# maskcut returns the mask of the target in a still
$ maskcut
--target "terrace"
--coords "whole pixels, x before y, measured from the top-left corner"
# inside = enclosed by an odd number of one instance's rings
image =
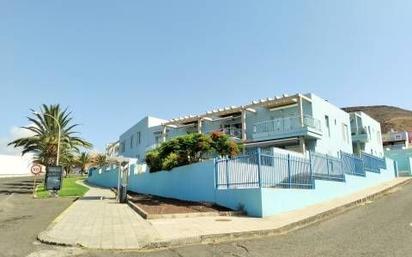
[[[301,136],[315,138],[319,139],[322,135],[321,123],[320,120],[316,119],[309,115],[305,115],[302,117],[298,116],[292,117],[280,118],[254,123],[252,137],[255,140],[277,139],[282,138]]]

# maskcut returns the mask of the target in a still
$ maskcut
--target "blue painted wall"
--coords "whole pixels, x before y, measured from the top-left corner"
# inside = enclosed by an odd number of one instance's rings
[[[400,175],[412,175],[412,149],[398,149],[394,150],[391,150],[385,151],[385,156],[396,161],[398,165],[398,168]]]
[[[272,189],[268,188],[232,189],[215,190],[215,178],[214,161],[212,160],[176,168],[170,171],[164,171],[153,173],[144,172],[144,173],[135,174],[133,164],[129,172],[129,190],[141,193],[192,201],[211,202],[234,209],[239,209],[239,207],[246,211],[249,216],[264,217],[302,208],[338,197],[344,196],[353,192],[367,188],[395,178],[394,163],[391,159],[386,159],[387,165],[387,169],[377,173],[367,172],[366,177],[362,177],[346,175],[346,182],[337,182],[321,180],[315,180],[315,189],[311,190],[303,189]],[[88,178],[89,182],[100,186],[113,187],[117,185],[117,169],[107,171],[95,172]]]
[[[311,190],[307,189],[278,189],[262,188],[262,216],[269,216],[289,211],[300,209],[304,207],[347,195],[360,190],[394,179],[395,177],[394,165],[392,160],[386,158],[387,165],[387,169],[383,170],[379,173],[366,172],[366,177],[346,175],[346,182],[337,182],[322,180],[315,180],[315,189]]]
[[[118,179],[118,172],[117,168],[114,167],[116,166],[111,166],[110,168],[106,169],[99,169],[93,170],[90,175],[90,170],[89,172],[89,176],[87,180],[89,183],[103,187],[117,187]]]
[[[129,190],[146,194],[150,194],[185,200],[196,201],[215,202],[214,162],[214,160],[211,160],[190,165],[184,166],[176,168],[170,171],[163,171],[152,173],[147,172],[129,176]]]

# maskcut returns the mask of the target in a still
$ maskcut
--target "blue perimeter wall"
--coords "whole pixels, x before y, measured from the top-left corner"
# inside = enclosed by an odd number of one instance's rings
[[[302,208],[338,197],[341,197],[360,190],[391,180],[395,178],[394,162],[386,158],[387,168],[379,173],[366,172],[366,177],[346,175],[346,182],[339,182],[320,180],[315,180],[315,189],[273,189],[269,188],[233,189],[216,190],[215,185],[215,180],[214,161],[212,160],[176,168],[170,171],[164,171],[153,173],[146,172],[137,174],[129,173],[129,178],[128,189],[135,192],[191,201],[212,202],[233,209],[242,209],[246,211],[249,216],[262,217],[269,216]],[[103,172],[94,171],[88,179],[89,183],[105,187],[117,187],[117,169],[102,171]]]
[[[408,176],[412,175],[412,149],[395,149],[393,150],[385,151],[385,156],[397,162],[399,173],[399,174],[404,176]]]

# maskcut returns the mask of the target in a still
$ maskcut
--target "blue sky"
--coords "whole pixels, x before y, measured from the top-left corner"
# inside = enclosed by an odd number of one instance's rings
[[[36,108],[43,103],[59,103],[71,109],[84,137],[93,142],[97,149],[103,150],[105,144],[116,139],[125,130],[147,114],[164,118],[203,112],[214,107],[243,104],[255,99],[287,93],[313,92],[339,106],[386,104],[411,109],[410,90],[412,83],[412,15],[412,1],[354,0],[350,1],[316,0],[255,1],[227,0],[206,1],[192,0],[105,1],[101,0],[39,1],[0,0],[0,90],[2,97],[0,104],[0,152],[4,150],[5,142],[21,133],[16,127],[24,125],[30,108]]]

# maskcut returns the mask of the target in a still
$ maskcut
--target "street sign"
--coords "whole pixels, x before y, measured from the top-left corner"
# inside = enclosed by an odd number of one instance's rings
[[[48,190],[57,191],[61,189],[62,180],[63,170],[62,166],[47,166],[46,169],[45,186],[46,190]]]
[[[40,174],[42,169],[40,165],[38,164],[34,164],[31,168],[31,173],[34,175],[38,175]]]

